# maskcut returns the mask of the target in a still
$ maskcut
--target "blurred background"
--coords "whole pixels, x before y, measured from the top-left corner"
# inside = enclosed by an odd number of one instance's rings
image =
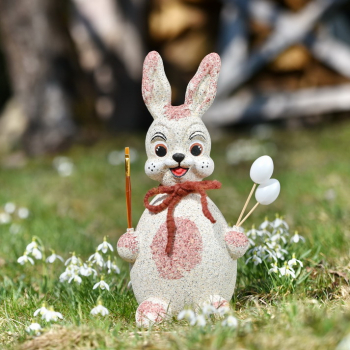
[[[76,142],[90,143],[107,135],[146,129],[152,120],[143,103],[141,93],[142,60],[150,50],[158,50],[163,57],[167,76],[172,86],[173,105],[182,104],[186,87],[203,57],[213,51],[218,52],[223,60],[216,101],[203,119],[210,128],[244,127],[264,124],[292,128],[328,122],[349,117],[350,104],[350,0],[344,0],[90,0],[64,0],[58,1],[36,0],[0,0],[0,154],[22,149],[28,156],[58,152]]]

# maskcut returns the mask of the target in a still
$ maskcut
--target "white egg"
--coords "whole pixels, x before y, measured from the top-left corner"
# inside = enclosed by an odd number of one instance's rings
[[[264,155],[266,156],[262,156],[255,160],[251,167],[250,172],[250,176],[253,182],[259,184],[261,184],[265,182],[271,178],[274,168],[273,160],[270,156]]]
[[[270,179],[265,182],[264,183],[259,185],[255,193],[255,197],[257,201],[258,202],[263,205],[268,205],[275,201],[279,195],[280,191],[280,184],[278,180],[274,179]]]

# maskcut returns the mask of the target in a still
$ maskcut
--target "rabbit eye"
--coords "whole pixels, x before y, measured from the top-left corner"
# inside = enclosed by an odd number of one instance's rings
[[[155,148],[155,152],[158,157],[164,157],[167,153],[167,149],[165,145],[161,144],[157,144]]]
[[[192,155],[196,156],[200,156],[198,155],[202,154],[203,150],[203,146],[201,144],[197,143],[196,143],[192,145],[191,146],[190,151]]]

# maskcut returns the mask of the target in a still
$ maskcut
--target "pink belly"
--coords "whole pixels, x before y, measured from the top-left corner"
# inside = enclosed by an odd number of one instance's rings
[[[151,245],[152,257],[155,262],[158,271],[161,277],[165,279],[179,279],[183,277],[186,272],[189,272],[201,263],[203,247],[202,238],[195,223],[188,219],[179,218],[175,218],[176,229],[172,252],[169,256],[165,251],[167,243],[167,232],[166,223],[162,224],[154,237]]]

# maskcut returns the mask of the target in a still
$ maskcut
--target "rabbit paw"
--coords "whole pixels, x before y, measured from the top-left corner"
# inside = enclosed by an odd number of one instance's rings
[[[155,323],[162,323],[169,313],[169,304],[158,298],[150,297],[141,303],[138,307],[136,313],[136,322],[138,327],[143,328],[148,328]]]
[[[136,232],[132,229],[128,229],[126,233],[121,236],[118,241],[117,246],[118,253],[122,259],[130,263],[134,263],[135,262],[139,252],[139,245],[138,236]]]
[[[249,246],[249,241],[243,232],[241,232],[235,227],[231,228],[226,232],[225,237],[225,242],[228,249],[231,257],[232,257],[232,259],[236,260],[244,255]]]

